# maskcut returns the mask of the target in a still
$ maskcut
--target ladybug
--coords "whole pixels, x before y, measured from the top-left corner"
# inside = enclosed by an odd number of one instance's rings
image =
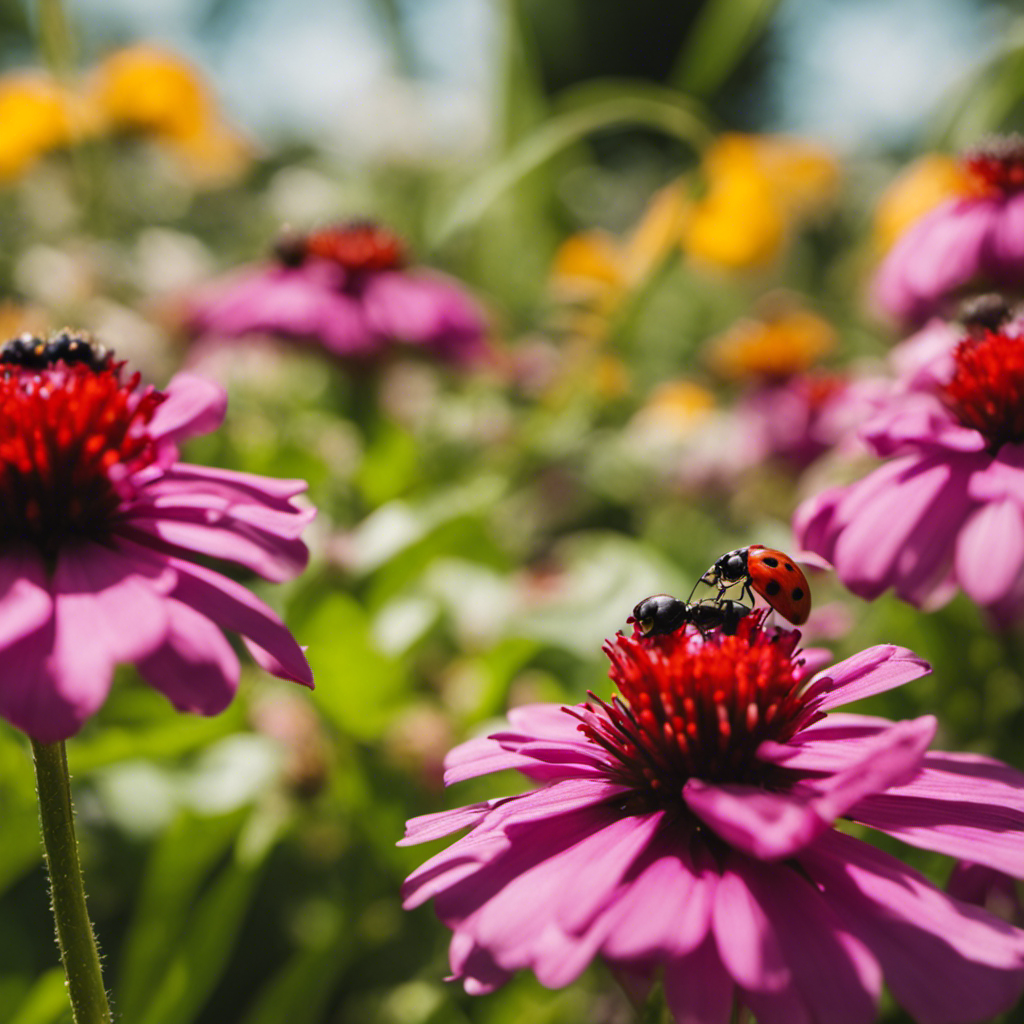
[[[671,633],[686,623],[692,624],[705,637],[705,630],[719,628],[724,635],[735,635],[739,620],[751,612],[751,608],[736,601],[720,599],[712,602],[687,603],[666,593],[645,598],[634,607],[632,616],[628,621],[637,623],[643,635],[647,636]]]
[[[770,606],[795,625],[800,625],[807,621],[811,607],[810,589],[805,575],[790,556],[778,550],[756,544],[725,553],[702,575],[699,581],[718,587],[718,601],[729,587],[741,584],[740,597],[745,593],[753,601],[753,591],[761,595]]]

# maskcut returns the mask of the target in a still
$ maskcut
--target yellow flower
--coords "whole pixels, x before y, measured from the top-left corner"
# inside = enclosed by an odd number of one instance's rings
[[[45,153],[69,144],[86,134],[93,126],[86,106],[69,90],[46,73],[27,71],[0,76],[0,179],[9,180],[21,174]]]
[[[743,318],[708,343],[708,362],[715,371],[727,379],[737,380],[753,377],[778,379],[807,371],[836,346],[836,334],[831,325],[816,314],[780,297],[775,297],[760,318]]]
[[[968,177],[954,158],[940,154],[926,154],[913,162],[897,176],[882,194],[875,211],[873,233],[876,250],[880,253],[886,252],[911,225],[940,204],[950,199],[970,194],[971,188]]]
[[[556,254],[551,271],[553,289],[562,300],[586,305],[602,318],[612,313],[627,292],[641,284],[675,248],[686,217],[686,200],[678,183],[673,183],[654,194],[641,218],[628,236],[621,240],[603,231],[594,230],[574,234],[563,242]]]
[[[764,267],[773,262],[782,250],[790,227],[808,216],[832,199],[838,184],[838,168],[833,158],[823,149],[807,141],[777,136],[758,136],[725,133],[705,152],[701,168],[707,192],[693,205],[683,233],[683,247],[696,261],[730,270]]]
[[[112,54],[96,68],[93,86],[95,101],[110,130],[149,135],[166,143],[194,174],[208,178],[227,178],[241,170],[248,158],[248,148],[242,139],[222,122],[206,84],[193,66],[178,56],[148,44],[140,44]]]
[[[632,435],[644,437],[648,443],[664,444],[685,437],[710,416],[715,404],[713,394],[694,382],[686,379],[677,379],[663,384],[656,388],[631,422],[629,429]]]

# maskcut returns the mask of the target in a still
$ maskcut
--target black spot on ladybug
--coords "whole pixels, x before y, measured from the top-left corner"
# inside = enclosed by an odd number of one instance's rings
[[[779,565],[778,560],[772,557],[765,557],[763,560],[763,564],[771,568],[775,568]]]
[[[779,593],[782,588],[778,581],[774,580],[771,580],[766,583],[764,588],[766,595],[773,596]]]
[[[798,601],[802,600],[805,595],[803,589],[799,587],[797,587],[792,590],[791,596],[794,601]]]
[[[784,568],[788,571],[791,572],[795,571],[793,565],[788,562],[784,564]]]

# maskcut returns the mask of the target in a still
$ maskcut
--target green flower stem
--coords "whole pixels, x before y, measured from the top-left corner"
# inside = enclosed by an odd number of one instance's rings
[[[58,944],[65,973],[75,1024],[109,1024],[111,1016],[103,982],[98,949],[88,915],[76,840],[68,770],[64,743],[43,744],[33,740],[32,745],[44,847],[51,884],[51,896]]]

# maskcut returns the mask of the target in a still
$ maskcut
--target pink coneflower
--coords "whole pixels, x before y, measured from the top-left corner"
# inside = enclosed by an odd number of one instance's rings
[[[225,411],[225,396],[218,386],[185,373],[173,378],[164,393],[146,385],[83,337],[64,332],[48,343],[26,338],[7,343],[0,358],[0,715],[40,742],[50,743],[70,737],[105,700],[116,664],[133,662],[142,676],[179,709],[214,715],[230,703],[239,678],[239,663],[221,628],[241,634],[258,662],[273,674],[312,686],[312,676],[301,649],[275,613],[245,588],[193,559],[213,558],[233,562],[276,582],[300,573],[309,555],[299,536],[315,512],[298,508],[291,500],[307,487],[303,481],[274,479],[178,462],[178,441],[217,428]]]
[[[830,711],[848,702],[901,685],[928,672],[928,665],[904,648],[873,647],[812,677],[797,650],[799,632],[765,629],[760,612],[741,620],[736,636],[676,634],[648,639],[617,637],[606,645],[620,696],[567,708],[539,704],[512,711],[508,730],[461,745],[448,756],[448,782],[514,768],[541,786],[526,793],[411,820],[405,843],[427,842],[466,828],[470,831],[413,873],[404,885],[407,908],[434,898],[437,915],[452,931],[451,972],[472,993],[490,992],[525,967],[551,988],[569,984],[596,955],[646,984],[661,976],[676,1021],[728,1024],[737,1005],[748,1007],[760,1022],[858,1024],[874,1020],[882,979],[914,1018],[927,1024],[986,1020],[1014,1003],[1024,986],[1024,933],[979,909],[950,898],[897,858],[831,827],[838,817],[850,818],[918,846],[1024,875],[1024,776],[986,757],[928,752],[937,722],[930,716],[902,722]]]
[[[214,341],[258,334],[321,344],[332,356],[360,361],[377,359],[397,346],[425,352],[444,361],[463,363],[475,360],[485,353],[487,328],[479,307],[457,281],[435,272],[406,266],[406,247],[395,234],[371,222],[359,221],[328,228],[305,235],[286,235],[275,245],[275,262],[247,268],[192,295],[185,315],[186,327],[199,340]]]
[[[805,502],[797,511],[793,526],[799,543],[832,562],[845,585],[862,597],[873,599],[892,586],[898,596],[916,605],[933,608],[951,598],[958,586],[1002,624],[1015,620],[1024,605],[1024,339],[1009,330],[997,332],[984,331],[965,337],[953,351],[947,380],[929,390],[919,387],[894,396],[886,408],[864,426],[863,436],[874,453],[888,460],[868,476],[849,486],[833,488]]]
[[[818,371],[796,375],[784,381],[765,384],[742,395],[735,408],[750,465],[757,465],[774,458],[797,470],[802,470],[821,455],[839,445],[846,445],[855,437],[856,429],[877,406],[883,388],[879,380],[853,380],[838,374]]]
[[[942,310],[964,290],[982,285],[1019,286],[1024,264],[1024,136],[1013,135],[993,138],[967,153],[962,162],[976,194],[947,201],[914,224],[893,247],[879,269],[874,285],[875,300],[886,311],[904,321],[920,323]]]

